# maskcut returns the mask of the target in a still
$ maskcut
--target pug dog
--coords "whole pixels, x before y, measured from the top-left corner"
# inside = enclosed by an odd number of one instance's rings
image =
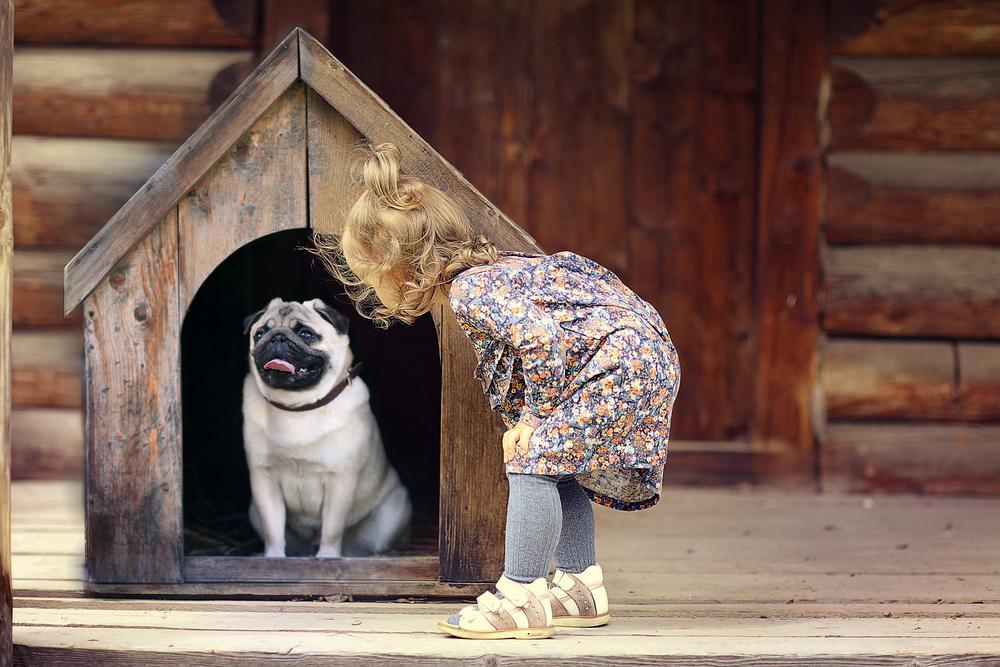
[[[357,374],[349,344],[347,318],[317,298],[307,302],[284,301],[276,296],[261,310],[245,318],[243,332],[249,335],[249,367],[242,391],[243,434],[252,494],[250,521],[264,542],[266,557],[284,557],[287,549],[313,554],[320,558],[379,554],[406,540],[413,507],[395,469],[389,464],[374,415],[369,407],[369,390]]]

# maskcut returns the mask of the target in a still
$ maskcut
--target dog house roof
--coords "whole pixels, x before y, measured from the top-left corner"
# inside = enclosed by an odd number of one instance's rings
[[[399,146],[415,174],[446,191],[464,208],[477,232],[489,234],[500,248],[515,250],[539,251],[534,240],[492,204],[453,167],[310,34],[296,27],[241,84],[64,267],[64,311],[68,316],[118,263],[122,261],[180,199],[289,87],[300,79],[322,97],[363,135],[374,142],[392,142]]]

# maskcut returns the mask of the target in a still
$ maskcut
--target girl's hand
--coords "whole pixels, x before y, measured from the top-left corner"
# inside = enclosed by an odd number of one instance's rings
[[[530,438],[535,429],[522,422],[518,422],[513,429],[507,430],[504,434],[502,439],[504,456],[504,464],[510,461],[514,458],[515,452],[524,453],[528,452],[529,446]]]

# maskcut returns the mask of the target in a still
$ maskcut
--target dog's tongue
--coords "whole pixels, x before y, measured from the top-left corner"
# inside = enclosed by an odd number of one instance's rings
[[[282,359],[273,359],[264,364],[265,369],[275,370],[290,373],[295,373],[296,369],[294,365]]]

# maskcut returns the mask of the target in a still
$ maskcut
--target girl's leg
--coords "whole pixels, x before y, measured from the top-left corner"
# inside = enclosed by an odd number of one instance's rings
[[[532,474],[508,473],[509,491],[505,536],[505,562],[504,573],[507,578],[520,582],[529,583],[540,577],[546,577],[559,540],[563,520],[560,493],[557,487],[558,477]]]
[[[591,501],[574,476],[558,481],[557,487],[561,504],[562,522],[560,535],[556,551],[556,565],[561,571],[577,574],[596,563],[594,516]]]

